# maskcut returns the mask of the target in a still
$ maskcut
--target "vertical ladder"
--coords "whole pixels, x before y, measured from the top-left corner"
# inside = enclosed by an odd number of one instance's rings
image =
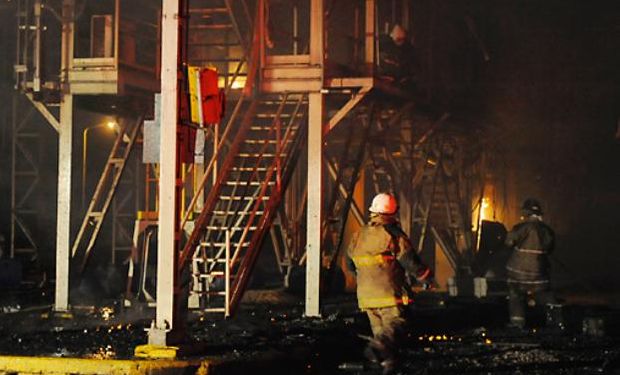
[[[131,151],[143,122],[143,117],[140,118],[134,122],[126,122],[126,126],[120,126],[114,145],[113,145],[94,193],[87,210],[72,248],[72,257],[75,259],[79,256],[83,257],[80,263],[80,273],[84,270],[89,255],[94,245],[111,202]]]
[[[225,87],[227,94],[231,89],[242,88],[247,77],[247,61],[248,41],[246,37],[251,29],[251,21],[246,0],[211,0],[191,2],[189,12],[190,19],[189,24],[188,47],[189,49],[188,64],[198,66],[212,66],[216,68],[223,82],[220,82],[220,87]],[[245,22],[239,22],[238,18],[242,18]]]
[[[303,122],[307,100],[304,94],[283,94],[263,97],[253,102],[247,111],[219,173],[217,182],[210,190],[203,209],[194,223],[194,228],[181,253],[179,262],[182,270],[191,257],[193,286],[189,296],[197,294],[201,311],[231,314],[239,303],[247,284],[263,240],[269,230],[275,216],[299,151],[298,147],[304,134]]]
[[[131,228],[134,223],[136,215],[139,209],[140,195],[139,191],[140,187],[139,181],[141,176],[141,164],[139,159],[134,153],[131,158],[127,162],[124,173],[125,177],[120,180],[117,189],[119,193],[114,196],[112,203],[112,239],[111,262],[113,265],[119,262],[123,262],[130,256],[133,246],[133,235]]]
[[[12,151],[11,160],[12,164],[11,171],[11,201],[10,258],[23,257],[31,261],[38,257],[38,245],[32,232],[35,228],[38,212],[35,205],[37,192],[41,178],[38,156],[36,152],[39,148],[42,135],[39,128],[32,125],[32,116],[35,112],[34,108],[28,104],[27,110],[23,103],[23,96],[15,93],[13,97],[11,120],[13,125],[11,146]]]

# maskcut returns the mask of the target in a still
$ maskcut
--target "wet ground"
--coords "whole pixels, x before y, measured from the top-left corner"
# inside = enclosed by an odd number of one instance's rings
[[[506,304],[503,298],[487,300],[449,298],[439,294],[423,294],[418,296],[416,305],[407,312],[410,323],[407,340],[403,345],[403,373],[410,374],[620,374],[620,311],[602,306],[570,305],[555,313],[553,324],[543,328],[539,327],[546,317],[532,314],[533,326],[524,331],[505,329]],[[215,368],[215,374],[240,374],[252,371],[293,374],[372,374],[380,372],[365,365],[362,354],[365,342],[360,336],[371,333],[365,316],[356,309],[354,296],[348,295],[324,299],[323,319],[303,318],[303,303],[299,298],[277,291],[251,292],[235,318],[228,320],[194,316],[187,330],[192,342],[184,347],[184,355],[214,358],[221,364]],[[42,291],[32,290],[29,296],[21,292],[5,296],[0,315],[0,354],[11,355],[84,357],[93,358],[132,358],[134,346],[147,342],[144,328],[150,324],[151,309],[140,307],[126,309],[112,300],[97,307],[75,308],[72,318],[50,315],[47,303],[29,304]],[[41,294],[38,301],[49,302],[50,296]]]

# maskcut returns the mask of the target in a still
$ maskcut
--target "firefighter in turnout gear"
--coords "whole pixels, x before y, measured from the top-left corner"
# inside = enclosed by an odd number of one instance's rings
[[[396,366],[399,334],[405,323],[401,307],[409,303],[410,280],[414,279],[421,282],[430,282],[432,275],[431,270],[423,264],[412,247],[407,235],[403,231],[396,217],[397,207],[396,199],[390,194],[381,193],[374,198],[369,209],[370,217],[369,222],[356,233],[350,243],[347,252],[352,267],[356,271],[358,305],[368,316],[373,336],[365,352],[367,358],[382,365],[385,374],[392,372]]]
[[[412,90],[416,88],[416,76],[417,72],[416,61],[413,47],[409,41],[406,30],[401,25],[395,25],[389,35],[384,35],[380,37],[379,50],[379,62],[378,71],[379,77],[403,89]]]
[[[507,268],[509,291],[509,302],[510,324],[515,327],[523,329],[525,325],[525,316],[528,294],[533,295],[538,304],[551,305],[554,301],[550,288],[549,265],[549,256],[554,248],[555,235],[552,229],[543,222],[541,205],[537,200],[529,198],[523,204],[522,209],[523,213],[522,221],[513,227],[506,237],[506,245],[513,250],[507,264]]]

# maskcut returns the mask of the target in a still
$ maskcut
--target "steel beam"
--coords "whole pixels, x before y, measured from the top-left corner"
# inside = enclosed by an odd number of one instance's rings
[[[72,135],[73,99],[68,82],[68,72],[71,67],[74,48],[74,0],[64,0],[62,14],[61,76],[61,83],[62,97],[60,109],[60,120],[58,150],[58,177],[56,255],[56,278],[54,311],[67,311],[69,307],[69,272],[70,236],[71,191],[72,151]]]
[[[323,105],[323,94],[319,92],[309,92],[308,166],[307,164],[308,198],[307,223],[307,246],[305,316],[314,317],[320,316],[320,310],[319,289],[320,285],[321,245],[322,203],[323,198],[322,189],[323,153],[322,149],[324,133],[323,114],[324,110]],[[323,68],[324,54],[323,42],[324,38],[323,7],[323,0],[311,0],[310,39],[310,64]]]
[[[330,131],[353,109],[365,96],[372,88],[372,86],[364,86],[356,93],[352,95],[352,96],[346,104],[338,110],[338,111],[329,121],[328,127],[328,131]]]
[[[322,119],[323,109],[323,98],[321,93],[309,93],[309,121],[308,144],[308,163],[307,170],[308,192],[307,227],[307,239],[306,286],[305,315],[311,317],[320,316],[319,305],[319,297],[321,254],[321,231],[323,194],[322,187],[322,179],[323,163],[322,159],[323,129]]]
[[[33,94],[27,92],[26,96],[33,105],[48,122],[51,127],[57,132],[59,132],[60,126],[59,120],[55,117],[43,103],[34,100]]]
[[[72,94],[65,94],[60,109],[60,123],[58,147],[58,185],[57,208],[56,265],[56,271],[55,300],[54,311],[67,311],[69,307],[69,274],[70,234],[71,193],[72,163],[72,132],[73,98]]]
[[[376,35],[376,21],[375,17],[376,7],[376,0],[365,0],[365,63],[374,70],[376,46],[375,33]]]
[[[160,145],[159,210],[157,274],[157,294],[156,317],[153,325],[149,331],[148,339],[150,344],[161,345],[167,345],[167,333],[172,329],[174,308],[175,250],[175,237],[176,199],[175,194],[177,146],[176,142],[171,140],[177,140],[177,86],[179,30],[179,0],[163,0],[162,9],[162,58],[161,81],[161,126]]]

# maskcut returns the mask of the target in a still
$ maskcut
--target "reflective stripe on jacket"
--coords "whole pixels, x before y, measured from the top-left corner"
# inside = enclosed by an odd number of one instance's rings
[[[508,234],[506,238],[506,245],[514,249],[507,264],[508,277],[509,281],[527,283],[541,283],[548,282],[549,276],[549,261],[548,256],[553,249],[555,236],[551,228],[539,219],[535,217],[531,217],[516,225]]]
[[[362,309],[388,307],[409,303],[407,291],[406,272],[416,276],[419,267],[424,267],[415,254],[408,239],[402,230],[391,233],[386,230],[385,225],[398,225],[394,217],[382,215],[372,216],[367,225],[363,226],[355,235],[347,250],[347,254],[355,265],[357,276],[357,289],[358,305]]]

